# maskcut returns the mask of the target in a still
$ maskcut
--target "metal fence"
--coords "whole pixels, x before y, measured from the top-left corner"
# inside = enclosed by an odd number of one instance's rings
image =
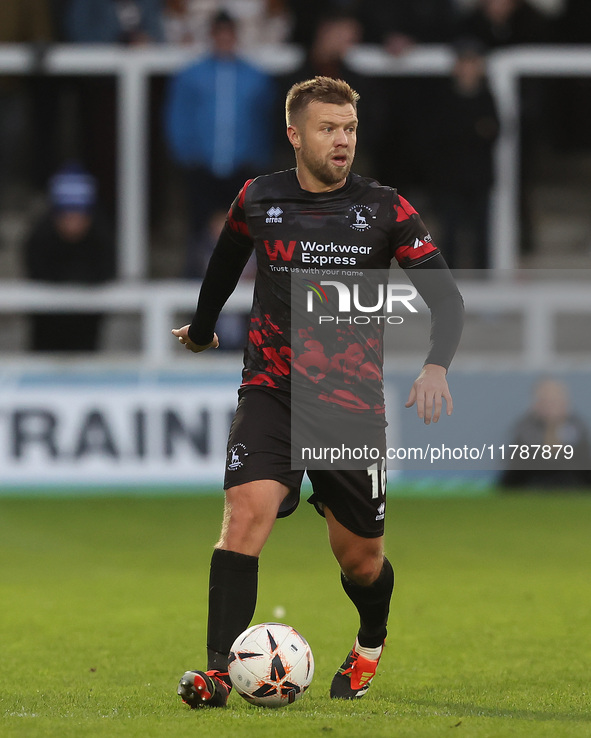
[[[147,125],[148,82],[151,75],[171,73],[198,54],[200,50],[166,46],[137,49],[106,45],[58,45],[48,50],[43,60],[42,71],[50,75],[115,75],[118,81],[118,170],[119,276],[124,279],[143,279],[147,273]],[[501,131],[496,153],[496,188],[492,226],[492,267],[499,269],[510,269],[516,267],[519,236],[518,200],[519,184],[519,127],[520,109],[519,80],[525,76],[591,76],[591,47],[544,46],[516,48],[491,52],[488,62],[489,81],[498,106],[501,122]],[[426,76],[448,75],[453,61],[452,51],[446,46],[418,47],[402,57],[392,57],[378,47],[363,45],[352,51],[349,61],[352,67],[363,74],[383,76]],[[302,53],[298,47],[283,45],[260,47],[250,53],[249,58],[273,74],[285,73],[296,68]],[[0,73],[26,74],[37,68],[38,56],[33,49],[20,45],[2,45],[0,49]]]
[[[468,330],[456,362],[464,366],[511,366],[528,370],[552,371],[589,363],[591,351],[591,280],[570,281],[529,280],[522,271],[521,278],[496,279],[484,282],[479,280],[458,281],[465,303],[468,323],[476,321],[472,331]],[[191,357],[185,351],[179,352],[177,341],[171,335],[171,328],[177,325],[179,315],[191,315],[195,307],[199,284],[185,281],[157,281],[146,283],[119,283],[102,287],[33,286],[29,283],[14,281],[0,284],[0,313],[15,313],[42,310],[46,312],[69,311],[139,315],[140,351],[135,357],[147,369],[171,367]],[[559,349],[559,339],[565,330],[560,319],[563,315],[567,320],[574,315],[583,316],[587,335],[578,334],[571,342],[573,351]],[[249,310],[252,302],[252,284],[246,283],[238,286],[224,310],[244,312]],[[517,337],[496,346],[486,340],[487,327],[494,321],[506,335],[516,332]],[[20,364],[39,365],[39,356],[0,357],[0,366],[16,361]],[[424,350],[412,348],[404,351],[403,362],[415,364],[424,360]]]
[[[34,309],[119,312],[134,311],[142,315],[142,359],[154,366],[170,359],[169,332],[175,310],[193,310],[197,290],[194,283],[146,282],[148,257],[147,176],[148,81],[151,75],[171,73],[197,55],[199,50],[164,46],[136,49],[105,45],[87,46],[60,45],[49,48],[43,60],[42,72],[51,75],[115,75],[118,82],[118,272],[121,284],[91,289],[41,287],[18,281],[0,281],[0,313],[28,312]],[[547,46],[509,49],[491,53],[488,62],[489,81],[498,106],[502,127],[496,150],[496,183],[491,231],[493,271],[514,270],[518,262],[519,224],[519,131],[520,109],[519,82],[523,76],[591,76],[591,47],[566,47]],[[561,310],[591,312],[591,295],[588,286],[563,283],[537,285],[505,280],[501,283],[465,284],[462,288],[469,310],[504,310],[510,306],[522,314],[529,329],[524,333],[522,360],[529,364],[557,359],[553,346],[554,318]],[[378,47],[362,46],[352,51],[349,62],[356,71],[370,75],[426,76],[447,75],[453,62],[453,52],[445,46],[418,47],[403,57],[390,57]],[[295,68],[301,59],[300,48],[284,45],[276,47],[259,47],[248,56],[271,73],[285,73]],[[38,56],[29,46],[4,45],[0,47],[0,74],[26,74],[37,68]],[[230,304],[230,309],[243,309],[251,304],[249,290],[240,288]]]

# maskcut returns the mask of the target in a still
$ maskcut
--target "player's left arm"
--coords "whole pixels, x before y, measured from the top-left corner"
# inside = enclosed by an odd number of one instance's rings
[[[462,298],[451,273],[443,257],[435,245],[419,214],[405,198],[396,193],[393,206],[395,220],[392,231],[392,255],[404,270],[431,311],[430,349],[421,372],[413,384],[406,404],[408,408],[416,404],[418,416],[427,424],[439,421],[444,399],[448,416],[452,413],[453,405],[446,377],[447,372],[459,343],[463,327],[464,307]]]
[[[464,319],[464,307],[463,300],[451,273],[442,255],[436,250],[432,256],[407,269],[406,273],[429,308],[431,313],[430,349],[421,372],[413,384],[405,407],[411,407],[416,404],[418,416],[427,424],[439,421],[445,399],[447,415],[451,415],[454,407],[446,376],[447,372],[460,341]]]

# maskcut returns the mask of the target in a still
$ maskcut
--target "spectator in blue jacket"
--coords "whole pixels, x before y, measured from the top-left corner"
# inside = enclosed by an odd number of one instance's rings
[[[171,79],[164,113],[167,142],[177,165],[181,167],[185,177],[189,225],[189,248],[193,248],[214,211],[227,207],[247,178],[265,171],[272,164],[273,150],[272,141],[274,93],[274,82],[269,75],[237,55],[237,30],[235,21],[225,12],[219,12],[212,20],[210,30],[212,51],[180,71]]]

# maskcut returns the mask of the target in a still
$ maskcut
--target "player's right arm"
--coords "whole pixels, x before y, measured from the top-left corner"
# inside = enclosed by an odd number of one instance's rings
[[[235,288],[253,249],[253,242],[248,231],[244,210],[244,201],[247,188],[252,180],[248,180],[230,209],[226,222],[210,259],[200,292],[196,310],[190,325],[171,331],[187,349],[195,353],[201,352],[210,348],[216,348],[219,344],[215,329],[216,322],[223,307]]]

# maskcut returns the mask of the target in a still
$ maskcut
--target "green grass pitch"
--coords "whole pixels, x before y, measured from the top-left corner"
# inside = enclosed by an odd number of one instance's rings
[[[234,693],[226,710],[190,711],[174,693],[183,670],[203,667],[209,555],[218,533],[221,504],[220,496],[142,498],[0,499],[0,735],[6,738],[169,738],[182,736],[256,738],[324,736],[418,738],[440,737],[489,738],[518,737],[579,738],[591,736],[591,495],[482,496],[476,499],[390,499],[386,546],[397,576],[388,643],[377,677],[367,697],[356,703],[330,701],[327,695],[331,677],[351,646],[357,626],[353,608],[340,588],[338,570],[328,548],[323,520],[304,502],[293,517],[279,522],[262,557],[259,602],[254,621],[273,620],[276,606],[286,608],[283,620],[300,630],[310,643],[317,661],[312,686],[300,701],[279,711],[252,707]]]

